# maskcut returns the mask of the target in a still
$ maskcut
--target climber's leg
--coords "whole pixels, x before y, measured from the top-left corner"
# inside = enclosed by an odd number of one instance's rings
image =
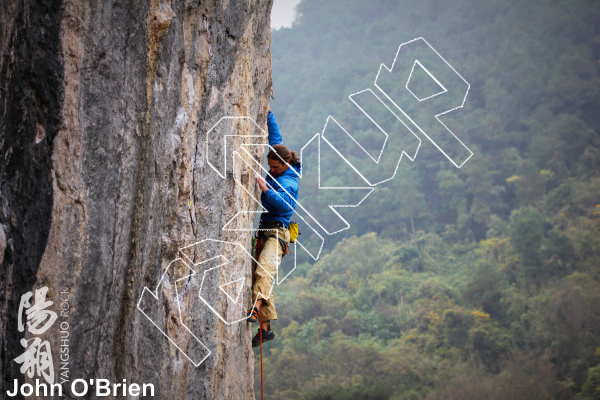
[[[278,228],[264,232],[264,236],[261,236],[262,246],[261,253],[258,260],[258,264],[255,271],[254,282],[252,290],[252,303],[254,304],[258,300],[263,300],[256,306],[261,312],[261,320],[268,321],[277,319],[277,315],[275,307],[273,284],[277,270],[283,254],[283,249],[277,238],[277,235],[287,241],[289,241],[289,230],[286,228]]]
[[[268,320],[277,319],[274,303],[273,283],[278,266],[282,253],[281,247],[275,236],[261,238],[263,245],[255,272],[255,281],[252,290],[252,304],[260,300],[260,304],[256,303],[256,308],[260,310],[262,320]],[[272,233],[268,230],[267,234]]]

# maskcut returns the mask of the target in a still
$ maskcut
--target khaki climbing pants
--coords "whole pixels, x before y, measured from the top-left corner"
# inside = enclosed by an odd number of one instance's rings
[[[264,299],[260,308],[262,321],[277,319],[277,314],[275,309],[274,294],[274,279],[284,251],[277,237],[277,233],[285,242],[289,243],[290,238],[289,229],[284,227],[263,231],[259,238],[261,241],[262,248],[254,274],[252,288],[252,304],[255,304],[257,297]]]

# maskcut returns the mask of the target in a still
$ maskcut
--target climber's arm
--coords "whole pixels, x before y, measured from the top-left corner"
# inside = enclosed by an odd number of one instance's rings
[[[292,197],[283,189],[277,191],[267,185],[266,180],[262,177],[258,175],[255,177],[260,188],[263,192],[269,204],[281,212],[286,212],[294,209],[296,200]]]
[[[273,113],[269,110],[267,117],[268,133],[269,146],[273,146],[277,144],[283,144],[282,137],[280,133],[276,119]]]

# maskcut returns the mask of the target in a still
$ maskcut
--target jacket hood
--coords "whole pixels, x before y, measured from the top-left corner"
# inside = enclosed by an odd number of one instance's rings
[[[296,164],[290,164],[291,168],[289,168],[281,175],[284,175],[288,173],[292,175],[293,176],[297,176],[297,174],[301,174],[301,162],[297,162]],[[291,170],[292,167],[295,171],[295,172]]]

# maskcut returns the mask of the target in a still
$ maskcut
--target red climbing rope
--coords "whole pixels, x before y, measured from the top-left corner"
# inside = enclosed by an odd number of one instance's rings
[[[262,352],[262,335],[261,316],[261,311],[259,310],[259,322],[260,342],[260,355],[261,375],[261,400],[263,400],[264,391],[263,390],[263,371]]]

